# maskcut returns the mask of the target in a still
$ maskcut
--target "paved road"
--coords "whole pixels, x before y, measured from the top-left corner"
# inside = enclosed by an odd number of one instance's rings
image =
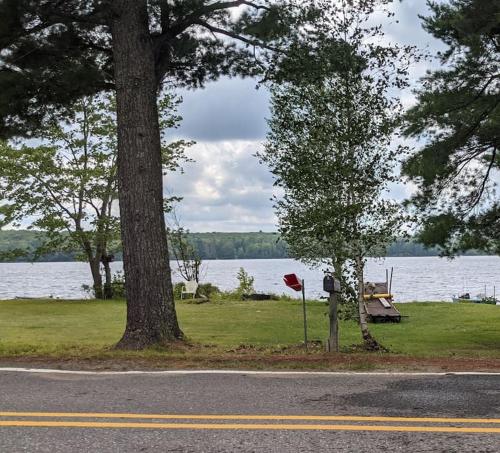
[[[0,452],[244,452],[399,452],[500,452],[500,375],[458,375],[274,374],[180,374],[176,375],[144,374],[140,375],[31,373],[0,370]]]

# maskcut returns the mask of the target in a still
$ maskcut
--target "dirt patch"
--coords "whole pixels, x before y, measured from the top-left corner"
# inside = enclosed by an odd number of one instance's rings
[[[233,369],[250,370],[290,370],[305,371],[310,370],[321,371],[417,371],[440,372],[500,372],[500,359],[474,358],[418,358],[385,354],[358,354],[294,353],[272,353],[247,349],[244,351],[240,350],[213,355],[198,354],[191,352],[184,355],[148,357],[70,357],[66,358],[38,357],[0,358],[0,367],[14,367],[91,370],[103,371],[108,370],[122,371],[133,370]]]

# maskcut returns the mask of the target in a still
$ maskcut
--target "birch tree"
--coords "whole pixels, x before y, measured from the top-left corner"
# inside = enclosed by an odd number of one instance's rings
[[[372,25],[374,10],[380,11],[388,2],[372,0],[366,1],[345,1],[336,2],[316,1],[323,11],[309,55],[299,54],[292,56],[286,65],[312,68],[304,74],[272,86],[272,115],[265,149],[260,155],[275,177],[275,184],[283,190],[283,196],[275,199],[280,231],[293,256],[311,265],[327,265],[341,283],[343,299],[357,301],[360,329],[366,349],[375,350],[381,348],[369,331],[363,297],[365,264],[367,256],[380,256],[400,232],[403,218],[399,205],[386,196],[388,185],[396,180],[395,169],[403,147],[391,143],[400,120],[401,104],[392,91],[406,86],[408,59],[413,50],[382,43],[383,33],[380,24]]]

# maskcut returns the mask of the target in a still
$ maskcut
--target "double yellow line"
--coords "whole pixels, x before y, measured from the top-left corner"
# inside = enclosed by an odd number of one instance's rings
[[[421,432],[452,433],[479,433],[500,434],[500,419],[476,418],[389,417],[381,416],[331,416],[309,415],[194,415],[172,414],[102,413],[40,412],[0,412],[0,427],[47,427],[80,428],[177,429],[200,430],[291,430],[342,431]],[[120,420],[158,420],[154,422],[150,421],[94,421],[97,419]],[[426,423],[426,426],[418,426],[414,423]],[[404,425],[394,425],[386,423],[404,423]],[[342,424],[333,424],[325,422],[342,422]],[[282,423],[284,422],[309,422],[307,423]],[[233,423],[242,421],[254,423]],[[473,425],[471,426],[451,426],[453,425]],[[213,423],[218,421],[223,421],[226,423]],[[60,419],[77,419],[77,421]],[[181,420],[191,423],[177,422]],[[356,422],[361,424],[346,424]]]

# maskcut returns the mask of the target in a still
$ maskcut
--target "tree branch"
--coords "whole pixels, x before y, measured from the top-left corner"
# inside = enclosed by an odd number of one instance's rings
[[[245,43],[249,45],[257,47],[275,52],[284,53],[280,49],[267,45],[260,41],[247,38],[243,36],[221,28],[212,25],[207,22],[200,20],[198,20],[193,23],[203,27],[211,31],[211,32],[221,34],[227,36]]]

